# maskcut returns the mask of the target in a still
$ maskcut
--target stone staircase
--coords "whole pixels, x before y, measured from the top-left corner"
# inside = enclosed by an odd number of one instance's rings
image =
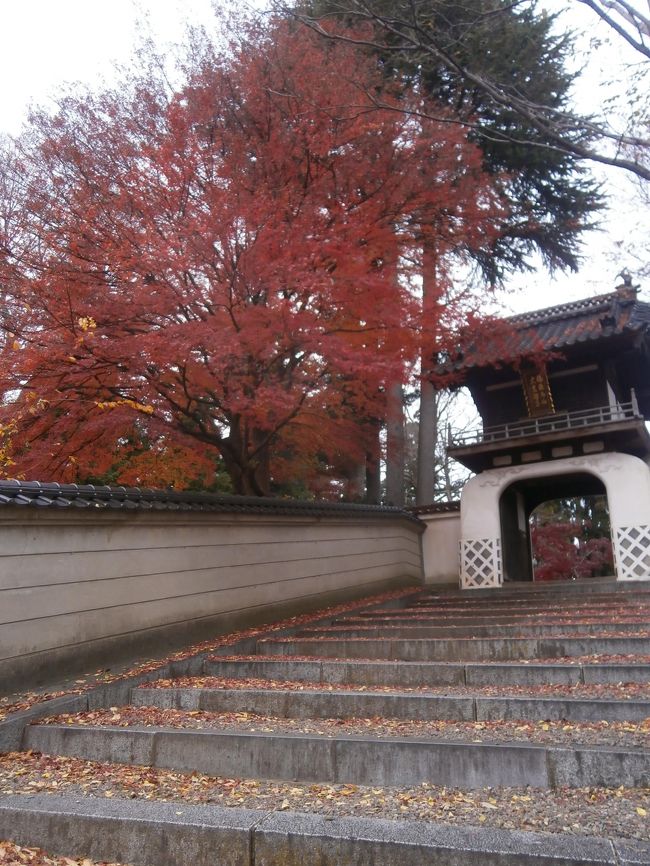
[[[647,812],[650,817],[650,750],[639,740],[638,725],[650,717],[650,585],[598,582],[459,593],[427,591],[291,631],[268,632],[212,654],[167,664],[145,682],[118,684],[50,708],[56,715],[23,728],[21,750],[115,764],[138,765],[223,777],[368,787],[372,791],[427,785],[463,790],[521,788],[534,798],[535,790],[593,788],[595,796],[615,796],[614,788],[648,788]],[[114,798],[110,800],[55,794],[16,794],[9,788],[0,797],[0,836],[65,854],[151,866],[227,865],[236,866],[353,866],[423,866],[614,866],[650,865],[650,842],[620,834],[545,833],[487,825],[324,815],[282,807],[256,810]],[[13,719],[12,737],[23,726]]]

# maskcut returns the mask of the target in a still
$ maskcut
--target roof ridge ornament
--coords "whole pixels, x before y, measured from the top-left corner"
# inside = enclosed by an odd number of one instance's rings
[[[619,298],[627,300],[636,300],[637,295],[641,284],[634,285],[632,281],[632,273],[626,268],[624,268],[616,275],[622,279],[622,283],[616,286],[615,290]]]

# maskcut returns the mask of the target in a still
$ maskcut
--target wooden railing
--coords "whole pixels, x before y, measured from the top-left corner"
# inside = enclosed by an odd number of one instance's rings
[[[482,430],[464,431],[457,433],[449,433],[448,447],[464,447],[473,445],[497,443],[506,440],[606,424],[635,419],[643,420],[634,392],[632,391],[630,402],[585,410],[558,413],[486,428]]]

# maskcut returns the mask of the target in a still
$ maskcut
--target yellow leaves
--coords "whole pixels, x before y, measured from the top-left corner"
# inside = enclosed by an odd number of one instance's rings
[[[128,406],[136,410],[145,414],[152,415],[154,412],[154,408],[150,405],[140,403],[130,399],[118,399],[120,400],[108,401],[95,401],[95,405],[101,410],[110,410],[122,406]]]
[[[82,331],[86,332],[96,329],[97,325],[95,320],[91,317],[80,317],[78,320],[78,325]]]
[[[14,340],[12,344],[12,349],[15,350],[19,350],[21,347],[21,345],[19,341],[18,340]]]
[[[647,810],[641,807],[636,807],[636,812],[639,816],[644,817],[647,815]]]
[[[28,410],[31,415],[35,415],[44,410],[49,406],[49,400],[38,396],[35,392],[31,392],[28,395],[28,402],[32,404]]]
[[[12,438],[17,431],[17,423],[16,419],[12,419],[9,423],[0,426],[0,468],[8,468],[15,465],[15,461],[11,457],[13,446]]]

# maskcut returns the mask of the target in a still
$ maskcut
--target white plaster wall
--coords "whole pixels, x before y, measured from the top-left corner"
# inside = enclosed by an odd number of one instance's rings
[[[504,490],[513,483],[520,480],[574,473],[590,473],[602,481],[606,490],[619,580],[625,576],[621,571],[621,550],[617,540],[618,532],[633,527],[640,527],[646,536],[646,544],[650,522],[650,469],[644,461],[633,456],[619,453],[605,453],[550,461],[543,463],[488,470],[470,479],[463,489],[461,497],[461,543],[467,543],[479,539],[494,541],[501,537],[499,509],[499,499]],[[650,579],[649,569],[644,579]]]
[[[418,514],[419,519],[425,523],[426,528],[422,538],[422,549],[424,576],[425,584],[441,584],[458,583],[459,571],[459,548],[461,523],[459,511],[435,514]]]
[[[405,519],[346,514],[339,517],[306,517],[229,514],[183,514],[60,509],[32,509],[9,507],[0,510],[0,682],[20,670],[36,669],[49,661],[62,667],[95,652],[137,646],[149,637],[189,634],[195,626],[219,621],[220,630],[287,610],[326,603],[338,597],[368,594],[394,584],[421,581],[422,565],[419,526]]]

